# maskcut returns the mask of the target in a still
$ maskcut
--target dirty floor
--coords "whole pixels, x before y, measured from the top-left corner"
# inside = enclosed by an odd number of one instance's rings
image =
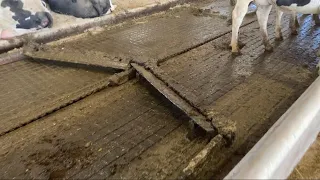
[[[318,138],[316,140],[304,156],[300,162],[294,170],[289,178],[290,179],[319,179],[320,177],[320,137],[318,134]]]
[[[142,82],[135,79],[116,87],[99,86],[111,76],[118,72],[103,68],[91,69],[86,66],[70,67],[70,63],[62,64],[52,61],[42,61],[26,60],[0,66],[2,83],[0,89],[2,96],[0,106],[4,118],[0,140],[0,178],[42,178],[46,179],[61,178],[78,178],[101,179],[109,178],[126,179],[130,178],[143,179],[162,179],[175,178],[188,163],[208,142],[203,136],[192,140],[186,140],[188,117],[160,95],[156,90]],[[318,60],[315,53],[319,46],[319,29],[314,26],[310,16],[300,16],[301,29],[298,36],[290,36],[288,17],[284,18],[283,32],[285,40],[280,42],[274,42],[274,13],[270,17],[268,31],[275,47],[272,53],[265,53],[255,16],[247,16],[241,31],[240,39],[245,45],[241,50],[243,55],[233,58],[228,47],[231,29],[226,20],[226,17],[206,9],[211,4],[205,1],[143,18],[100,30],[96,33],[88,33],[57,43],[54,47],[74,49],[81,52],[86,50],[130,56],[161,80],[188,103],[209,119],[220,132],[230,128],[235,133],[235,141],[228,151],[220,152],[225,155],[227,162],[218,167],[212,165],[212,177],[223,178],[313,81],[315,77],[315,65]],[[37,111],[37,117],[25,122],[25,114],[29,115]],[[54,104],[58,104],[54,111],[47,111],[45,107]],[[100,91],[89,95],[97,86],[102,87]],[[80,98],[82,94],[86,94],[85,98]]]
[[[186,127],[181,124],[186,117],[178,113],[170,111],[171,105],[154,97],[140,84],[134,80],[118,87],[108,88],[66,108],[26,126],[5,135],[0,138],[1,148],[0,152],[1,166],[1,179],[15,178],[20,179],[49,179],[54,177],[67,178],[106,178],[114,176],[139,177],[147,177],[154,178],[159,175],[166,177],[175,172],[175,169],[187,162],[197,152],[205,145],[205,140],[188,141],[185,136],[187,132]],[[151,166],[144,161],[160,162]],[[124,167],[132,169],[124,171]]]

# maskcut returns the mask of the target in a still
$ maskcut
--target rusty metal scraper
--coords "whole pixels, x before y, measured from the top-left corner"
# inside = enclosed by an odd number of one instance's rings
[[[127,70],[130,66],[130,61],[131,61],[130,57],[125,57],[107,54],[102,52],[88,50],[80,49],[82,50],[71,48],[66,48],[62,46],[58,46],[42,45],[34,43],[28,43],[23,49],[23,54],[34,59],[39,59],[51,61],[55,61],[72,63],[79,64],[99,66],[117,69]]]

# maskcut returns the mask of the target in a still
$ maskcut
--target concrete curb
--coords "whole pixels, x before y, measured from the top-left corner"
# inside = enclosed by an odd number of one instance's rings
[[[166,10],[177,5],[193,1],[195,0],[171,0],[165,3],[155,4],[149,5],[145,7],[133,9],[126,11],[120,12],[116,14],[112,14],[93,19],[89,21],[54,29],[43,29],[40,31],[28,34],[14,38],[13,39],[0,41],[0,53],[6,52],[15,48],[22,47],[24,43],[31,39],[39,43],[45,43],[78,33],[81,33],[90,28],[100,26],[118,23],[130,18],[134,18]]]
[[[223,150],[226,149],[226,145],[227,143],[222,136],[223,135],[217,135],[195,156],[183,170],[180,174],[178,178],[181,179],[187,180],[204,179],[208,179],[212,178],[211,172],[212,172],[216,169],[217,169],[224,163],[227,158],[224,157],[220,155]]]
[[[3,65],[18,61],[22,60],[27,57],[24,55],[23,55],[22,51],[16,51],[14,52],[7,53],[1,54],[0,55],[0,66]]]

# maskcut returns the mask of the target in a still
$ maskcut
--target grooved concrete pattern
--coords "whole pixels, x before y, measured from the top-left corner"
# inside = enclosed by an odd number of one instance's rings
[[[73,178],[107,178],[121,172],[132,161],[152,146],[155,146],[146,152],[147,158],[151,162],[162,161],[162,164],[154,164],[154,166],[135,166],[139,171],[130,171],[126,173],[138,173],[134,177],[141,177],[142,173],[162,171],[161,176],[167,176],[174,172],[182,163],[187,161],[206,144],[201,140],[188,141],[185,137],[186,127],[182,126],[183,116],[178,112],[173,114],[171,110],[170,105],[153,97],[144,87],[133,81],[121,86],[104,90],[45,118],[41,121],[37,121],[24,128],[1,137],[0,138],[1,179],[13,178],[20,179],[26,179],[35,178],[44,179],[56,177]],[[164,142],[156,145],[162,138]],[[136,163],[141,163],[140,157]],[[155,178],[156,174],[149,176]],[[167,158],[162,160],[163,155]]]
[[[68,68],[50,64],[45,64],[33,61],[30,61],[26,59],[26,60],[0,66],[0,119],[1,125],[0,130],[0,134],[10,131],[54,109],[71,100],[91,91],[98,82],[103,81],[107,82],[108,78],[112,73],[111,72],[91,71],[79,68]]]
[[[275,43],[274,53],[264,53],[264,49],[260,36],[257,23],[253,23],[242,28],[240,40],[245,44],[241,51],[243,55],[236,57],[232,57],[228,48],[228,44],[231,35],[227,34],[212,41],[200,47],[183,54],[175,57],[159,65],[154,72],[165,81],[182,96],[187,99],[204,114],[213,120],[213,124],[221,130],[233,130],[235,133],[235,141],[233,145],[234,153],[233,159],[222,168],[222,173],[215,173],[215,178],[223,178],[232,168],[250,149],[263,135],[268,129],[294,101],[313,80],[315,76],[310,70],[314,68],[317,61],[316,52],[319,46],[319,40],[318,35],[320,31],[313,28],[311,17],[302,17],[301,22],[304,22],[297,37],[289,37],[288,19],[285,17],[283,31],[286,41]],[[274,39],[273,26],[269,25],[269,29],[270,38]],[[270,23],[274,22],[274,16],[271,16]]]
[[[302,32],[298,37],[289,39],[277,45],[273,53],[263,53],[264,49],[260,37],[257,23],[251,24],[243,28],[240,37],[246,45],[241,51],[244,55],[232,59],[228,45],[230,38],[230,33],[218,38],[213,41],[179,56],[173,58],[161,64],[159,74],[164,72],[166,76],[170,76],[175,84],[170,85],[177,90],[205,113],[215,106],[216,100],[218,99],[241,83],[245,82],[248,77],[260,75],[264,78],[280,82],[291,88],[296,88],[311,77],[307,67],[314,67],[316,57],[315,53],[317,48],[320,41],[317,37],[319,31],[312,31],[310,24],[310,18],[307,18],[305,24],[302,28]],[[288,30],[288,21],[285,23],[284,34],[287,38],[291,30]],[[270,38],[274,37],[273,31],[273,26],[270,26],[269,31],[271,34]],[[266,88],[270,87],[261,84],[261,87]]]
[[[191,4],[190,7],[178,8],[161,13],[122,24],[115,28],[111,28],[107,31],[100,31],[93,34],[88,32],[87,35],[63,43],[58,45],[59,48],[68,49],[76,51],[86,48],[87,50],[113,54],[118,54],[136,57],[136,61],[141,61],[140,56],[156,60],[168,57],[180,52],[188,49],[195,45],[230,31],[230,27],[227,26],[227,22],[224,17],[215,16],[211,13],[207,13],[197,4]],[[249,18],[245,21],[247,23],[253,20],[253,18]]]

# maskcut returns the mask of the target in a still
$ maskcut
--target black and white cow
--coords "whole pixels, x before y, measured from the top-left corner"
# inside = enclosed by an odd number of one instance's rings
[[[63,14],[70,15],[81,18],[92,18],[104,15],[114,10],[115,6],[113,6],[111,0],[46,0],[51,10],[55,12]]]
[[[237,0],[229,0],[230,10],[229,9],[230,12],[229,17],[228,15],[227,20],[228,24],[232,24],[232,10],[236,4]]]
[[[316,25],[320,25],[320,20],[318,14],[320,11],[319,7],[320,5],[320,1],[318,0],[276,0],[276,5],[281,8],[282,11],[289,12],[289,11],[294,13],[295,14],[298,12],[304,14],[313,14],[313,20],[314,20]],[[296,17],[295,15],[291,18],[294,18],[293,21],[296,21]],[[293,31],[296,31],[296,27],[294,25],[293,27]]]
[[[313,14],[313,19],[315,22],[315,24],[319,26],[320,24],[320,19],[318,14]]]
[[[53,23],[52,16],[46,8],[41,0],[0,0],[0,39],[6,39],[32,31],[44,28],[51,27]]]
[[[309,14],[320,14],[320,0],[238,0],[232,14],[232,34],[231,45],[233,54],[238,54],[240,53],[238,45],[238,39],[239,29],[245,15],[247,11],[249,3],[253,1],[257,7],[257,16],[260,27],[260,31],[262,32],[264,45],[266,50],[272,50],[272,47],[269,41],[267,30],[267,23],[270,12],[273,5],[276,7],[276,25],[275,32],[276,39],[280,40],[282,39],[281,26],[281,18],[284,12],[292,14],[291,23],[290,22],[293,32],[296,31],[296,13]]]

